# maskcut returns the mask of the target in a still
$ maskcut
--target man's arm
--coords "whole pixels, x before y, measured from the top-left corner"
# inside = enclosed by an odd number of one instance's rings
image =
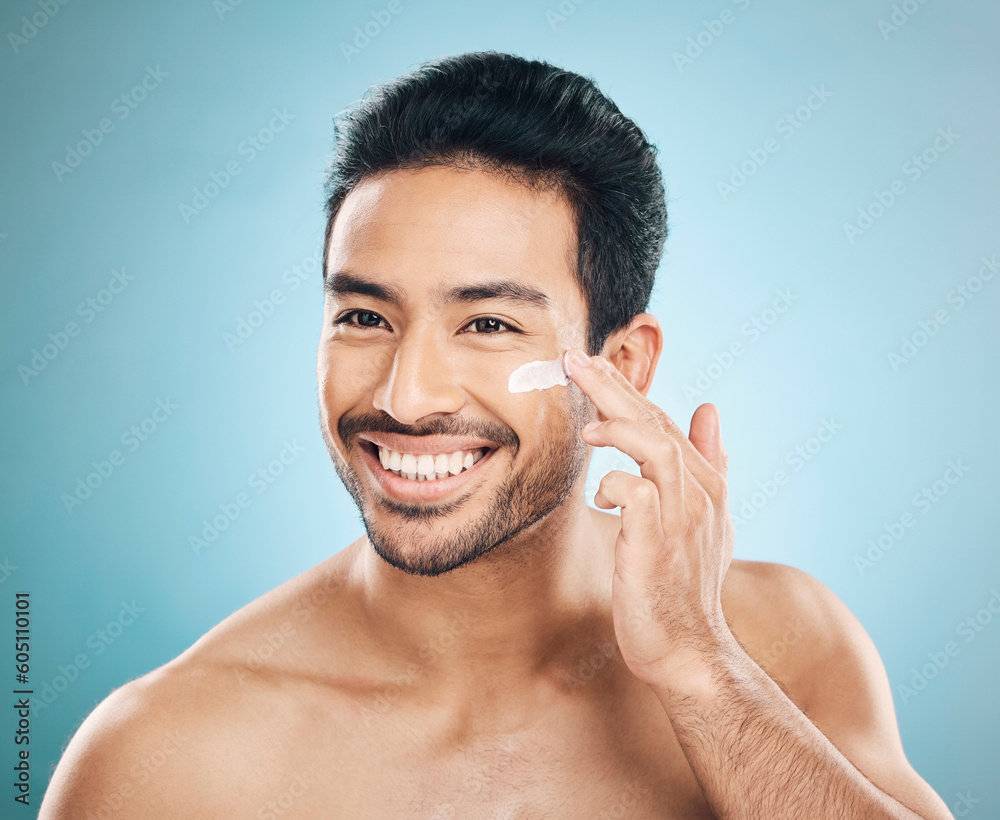
[[[813,668],[812,707],[860,760],[886,753],[895,758],[877,784],[866,778],[738,644],[722,610],[723,587],[733,560],[734,531],[728,508],[727,467],[717,409],[709,403],[695,409],[688,438],[668,415],[637,390],[632,381],[647,388],[662,344],[658,325],[640,317],[618,353],[628,377],[608,360],[574,351],[565,360],[569,377],[591,398],[603,420],[586,425],[580,435],[591,446],[613,446],[636,460],[641,476],[614,470],[603,478],[593,503],[601,508],[621,507],[621,527],[615,546],[612,611],[617,641],[627,667],[658,694],[708,802],[719,817],[782,820],[805,818],[884,818],[940,820],[951,815],[909,769],[898,743],[890,695],[881,663],[844,611],[835,613],[828,591],[789,610],[804,615],[817,605],[822,615],[812,632],[830,636],[827,654]],[[824,686],[819,677],[840,665],[841,686]],[[773,608],[781,609],[781,593],[772,592]]]
[[[796,660],[786,666],[792,679],[782,681],[810,717],[798,707],[733,638],[688,658],[685,668],[666,670],[651,686],[668,715],[679,742],[713,810],[722,818],[919,818],[942,820],[952,817],[942,800],[913,770],[906,759],[896,725],[890,687],[876,649],[856,619],[830,591],[809,576],[790,567],[772,567],[766,591],[782,603],[785,623],[796,623],[801,635],[795,640]]]

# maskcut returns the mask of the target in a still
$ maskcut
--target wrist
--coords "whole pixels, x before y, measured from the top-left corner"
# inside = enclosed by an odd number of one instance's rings
[[[723,683],[738,675],[741,663],[748,656],[727,628],[699,642],[665,656],[647,676],[645,682],[663,699],[712,697]]]

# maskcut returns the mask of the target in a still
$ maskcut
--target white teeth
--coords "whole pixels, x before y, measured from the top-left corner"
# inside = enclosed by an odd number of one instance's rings
[[[417,474],[425,478],[433,478],[435,473],[435,460],[433,455],[427,454],[420,454],[417,458]]]
[[[441,454],[410,454],[397,452],[380,446],[378,450],[378,456],[383,468],[410,480],[423,481],[435,480],[458,474],[471,467],[485,456],[487,451],[482,448],[470,451],[459,451]]]

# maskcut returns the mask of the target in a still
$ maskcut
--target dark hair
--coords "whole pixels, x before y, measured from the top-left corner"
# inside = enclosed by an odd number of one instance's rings
[[[326,277],[326,259],[334,219],[347,194],[363,179],[378,172],[436,165],[483,168],[534,188],[556,186],[574,209],[578,241],[576,276],[587,301],[588,353],[597,354],[609,336],[647,308],[667,232],[667,214],[662,177],[656,161],[656,150],[638,126],[598,89],[593,79],[538,61],[488,50],[429,61],[408,74],[370,90],[335,126],[335,151],[326,181],[326,231],[323,270]]]

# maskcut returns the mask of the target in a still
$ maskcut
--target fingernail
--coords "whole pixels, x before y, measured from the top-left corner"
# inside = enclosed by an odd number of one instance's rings
[[[574,350],[571,355],[570,359],[573,365],[581,367],[588,367],[592,366],[592,360],[581,351],[579,350]]]
[[[614,372],[615,370],[614,366],[607,360],[599,357],[594,360],[604,370],[610,374]]]
[[[582,432],[587,433],[595,429],[601,422],[596,421],[592,421],[583,427]]]

